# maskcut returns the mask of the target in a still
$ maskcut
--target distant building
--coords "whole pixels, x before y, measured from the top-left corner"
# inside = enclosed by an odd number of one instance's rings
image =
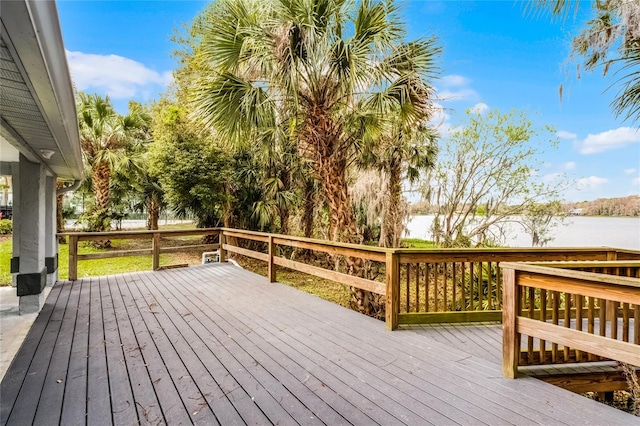
[[[569,214],[572,215],[579,216],[583,214],[583,209],[581,208],[577,208],[570,210]]]

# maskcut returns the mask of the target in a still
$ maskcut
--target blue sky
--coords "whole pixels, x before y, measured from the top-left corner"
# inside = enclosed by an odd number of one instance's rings
[[[568,61],[571,38],[589,13],[588,6],[580,11],[576,19],[571,15],[564,21],[552,22],[549,16],[527,12],[522,3],[507,1],[408,1],[401,4],[409,28],[408,39],[436,35],[443,49],[440,78],[435,84],[442,108],[438,122],[444,130],[456,126],[467,108],[497,108],[504,112],[514,109],[525,110],[537,125],[549,124],[558,130],[559,148],[546,150],[540,176],[549,180],[562,173],[576,180],[575,188],[566,192],[566,199],[572,201],[589,200],[601,197],[618,197],[640,193],[640,133],[632,123],[615,117],[609,105],[616,93],[615,76],[602,77],[601,72],[585,73],[576,79],[575,64]],[[155,1],[86,1],[58,0],[58,7],[64,40],[73,79],[78,89],[110,96],[119,111],[125,112],[129,98],[145,102],[157,98],[171,80],[171,72],[177,64],[170,54],[175,47],[170,39],[175,28],[190,21],[208,2],[187,0]],[[563,88],[562,101],[559,95],[560,84]]]

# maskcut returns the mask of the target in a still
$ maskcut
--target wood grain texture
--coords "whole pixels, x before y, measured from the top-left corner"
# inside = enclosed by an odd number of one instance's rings
[[[556,325],[534,320],[528,318],[518,317],[516,320],[517,328],[522,334],[526,334],[531,336],[569,346],[578,350],[628,363],[640,367],[640,346],[601,336],[589,334],[572,329],[556,326]]]
[[[290,260],[280,257],[275,257],[273,261],[276,265],[282,266],[287,268],[323,278],[347,285],[363,289],[375,293],[384,295],[386,291],[386,287],[384,283],[373,281],[339,272],[333,271],[299,262]]]
[[[520,334],[516,324],[517,313],[520,312],[520,288],[516,283],[516,271],[512,269],[504,269],[503,278],[504,287],[503,290],[503,316],[502,320],[503,324],[503,340],[502,373],[505,377],[512,378],[517,378],[520,349]]]
[[[70,424],[328,424],[332,425],[411,424],[626,424],[634,417],[529,377],[511,381],[500,376],[500,365],[411,330],[387,331],[383,323],[278,283],[266,285],[264,278],[227,264],[216,264],[154,272],[134,273],[57,283],[2,384],[1,424]],[[487,341],[500,339],[496,331],[491,329],[465,329],[463,337],[488,350]],[[57,389],[63,394],[45,401],[44,396]],[[64,373],[66,378],[60,383],[47,381]],[[40,413],[54,413],[46,422]]]

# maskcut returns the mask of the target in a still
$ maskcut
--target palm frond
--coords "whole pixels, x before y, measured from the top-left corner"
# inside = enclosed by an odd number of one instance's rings
[[[622,86],[617,96],[612,105],[616,114],[634,122],[640,122],[640,43],[628,50],[627,56],[622,59],[623,65],[617,72],[623,74],[618,81]]]

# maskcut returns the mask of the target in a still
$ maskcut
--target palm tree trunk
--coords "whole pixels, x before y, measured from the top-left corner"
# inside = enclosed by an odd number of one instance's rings
[[[385,247],[399,247],[402,227],[402,209],[401,205],[402,197],[401,170],[401,165],[399,161],[393,159],[390,166],[387,193],[387,213],[384,219],[386,227],[384,225],[385,235]]]
[[[159,205],[155,197],[152,197],[150,201],[148,209],[147,228],[149,230],[158,230],[158,224],[159,214],[160,210]]]
[[[321,178],[329,207],[331,236],[332,240],[350,243],[361,243],[355,217],[349,196],[346,175],[346,161],[327,161],[318,163],[319,167],[318,173]],[[372,317],[384,318],[384,301],[382,296],[362,289],[351,287],[350,308]],[[354,257],[346,257],[347,273],[362,277],[365,273],[365,267],[363,259]]]
[[[285,235],[289,235],[289,220],[290,214],[288,208],[280,208],[279,210],[280,226],[280,233]]]
[[[104,162],[98,162],[93,164],[92,173],[92,187],[94,194],[95,201],[93,209],[92,219],[90,220],[89,231],[100,232],[110,231],[110,185],[111,169],[108,163]],[[111,246],[110,240],[99,240],[93,244],[98,248],[107,248]]]
[[[308,180],[306,183],[304,189],[303,216],[302,218],[303,230],[304,237],[311,238],[313,234],[313,227],[315,207],[314,190],[314,186],[313,181]]]

